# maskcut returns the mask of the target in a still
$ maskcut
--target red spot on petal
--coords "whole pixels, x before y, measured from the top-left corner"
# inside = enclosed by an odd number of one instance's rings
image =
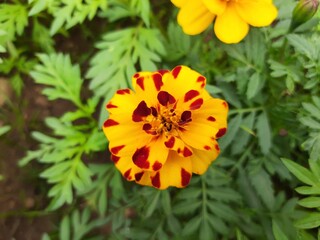
[[[114,105],[110,102],[106,105],[107,110],[108,109],[113,108],[118,108],[118,106]]]
[[[155,107],[151,107],[150,110],[151,108],[151,114],[155,117],[159,116],[158,115],[158,113]]]
[[[160,188],[160,174],[158,171],[154,177],[151,177],[151,182],[154,187],[159,188]]]
[[[151,109],[147,107],[147,103],[146,105],[145,101],[141,101],[137,107],[134,111],[132,116],[132,120],[135,122],[138,122],[143,121],[143,118],[149,115],[150,115],[151,111]]]
[[[182,67],[180,66],[175,67],[172,71],[172,74],[175,79],[176,79],[180,72]]]
[[[161,69],[156,72],[160,73],[163,77],[164,74],[170,72],[169,70],[165,69]]]
[[[184,111],[181,115],[181,121],[178,123],[183,124],[189,122],[193,119],[191,119],[192,114],[191,111]]]
[[[117,155],[121,149],[125,147],[125,145],[120,145],[122,146],[117,146],[110,149],[111,153],[115,155]]]
[[[152,167],[154,171],[159,171],[157,170],[161,169],[162,165],[163,164],[157,161],[156,160]]]
[[[200,94],[198,91],[194,90],[191,90],[187,92],[184,97],[184,102],[186,102],[196,97]]]
[[[203,149],[207,150],[211,150],[211,147],[207,145],[203,147],[205,148]]]
[[[111,155],[111,160],[116,164],[120,159],[121,158],[112,154]]]
[[[225,102],[222,102],[223,106],[226,108],[228,108],[228,106],[227,102],[223,101]]]
[[[216,138],[219,138],[223,136],[223,134],[224,136],[227,130],[226,128],[223,128],[219,129],[219,130],[216,134]]]
[[[133,74],[135,75],[132,77],[137,78],[141,75],[139,73],[135,73],[137,74]]]
[[[146,131],[150,130],[152,127],[152,125],[148,123],[145,123],[143,126],[143,130]]]
[[[184,128],[179,126],[178,129],[182,132],[186,131],[186,129],[184,129]]]
[[[183,151],[183,155],[184,157],[188,157],[192,155],[192,151],[189,149],[190,148],[184,147]]]
[[[153,81],[157,91],[161,91],[160,90],[163,85],[162,79],[162,75],[160,74],[155,74],[152,76],[153,80]]]
[[[144,173],[145,172],[139,172],[141,173],[136,173],[135,175],[135,179],[136,181],[140,181]]]
[[[189,110],[194,110],[198,109],[202,106],[203,102],[203,100],[204,99],[200,98],[191,103],[189,107],[191,109]]]
[[[144,77],[139,77],[136,81],[137,85],[143,90],[145,90],[144,87]]]
[[[176,100],[172,95],[165,91],[160,91],[157,96],[157,98],[160,104],[164,106],[167,106],[168,104],[172,104],[176,102]]]
[[[216,143],[215,148],[218,152],[219,150],[220,152],[220,148],[218,144],[217,145]]]
[[[181,185],[184,187],[188,185],[190,181],[191,177],[191,174],[188,172],[183,168],[181,168]]]
[[[104,126],[105,128],[113,126],[119,125],[119,123],[112,119],[109,119],[104,122]]]
[[[212,116],[210,116],[206,119],[209,121],[215,122],[217,120]]]
[[[148,161],[149,154],[150,150],[149,147],[144,146],[144,147],[137,149],[132,157],[134,164],[141,168],[146,169],[148,169],[150,167],[150,163]]]
[[[199,76],[197,80],[197,82],[201,83],[201,87],[203,88],[205,86],[206,78],[203,76]]]
[[[132,177],[130,176],[131,170],[131,168],[129,169],[124,173],[124,177],[128,180],[131,180]]]
[[[130,89],[121,89],[119,90],[115,93],[122,95],[126,94],[130,94]]]
[[[175,137],[171,136],[169,140],[165,142],[165,146],[168,148],[173,148],[175,141]]]

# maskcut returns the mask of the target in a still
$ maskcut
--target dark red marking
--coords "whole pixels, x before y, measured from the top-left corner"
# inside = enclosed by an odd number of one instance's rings
[[[159,171],[157,170],[161,169],[162,165],[163,164],[157,161],[156,160],[152,167],[154,171]]]
[[[168,148],[173,148],[175,141],[175,137],[171,136],[169,140],[165,142],[165,146]]]
[[[159,116],[158,115],[158,113],[155,107],[151,107],[150,110],[151,108],[151,114],[155,117]]]
[[[124,177],[128,180],[131,180],[132,177],[130,176],[131,170],[131,168],[129,169],[124,173]]]
[[[192,114],[191,111],[184,111],[181,115],[181,120],[180,124],[183,124],[191,121],[192,120],[191,118]]]
[[[132,157],[133,162],[139,167],[144,169],[148,169],[150,167],[150,163],[148,162],[149,152],[150,154],[150,149],[148,147],[144,146],[144,147],[137,149]]]
[[[167,106],[168,102],[170,104],[172,104],[176,102],[176,100],[172,95],[165,91],[160,91],[157,96],[157,98],[160,104],[164,106]]]
[[[216,138],[219,138],[223,136],[223,134],[224,136],[227,130],[226,128],[223,128],[219,129],[219,130],[216,134]]]
[[[181,168],[181,185],[184,187],[188,185],[190,181],[191,177],[191,174],[188,172],[183,168]]]
[[[191,150],[186,147],[184,147],[183,154],[184,157],[188,157],[192,155],[192,154]]]
[[[219,150],[220,152],[220,148],[218,144],[217,145],[216,143],[215,148],[218,152]]]
[[[135,73],[137,74],[133,74],[135,75],[132,77],[137,78],[141,75],[139,73]]]
[[[199,76],[197,80],[197,82],[201,83],[201,87],[203,88],[205,86],[206,78],[202,76]]]
[[[117,146],[110,149],[111,153],[115,155],[117,155],[122,148],[126,146],[124,145],[120,145],[122,146]]]
[[[184,128],[179,126],[178,129],[182,132],[186,131],[186,129],[184,129]]]
[[[136,181],[140,181],[144,173],[145,172],[139,172],[141,173],[136,173],[135,175],[135,179]]]
[[[119,123],[112,119],[109,119],[104,122],[104,126],[105,128],[113,126],[119,125]]]
[[[118,106],[114,105],[110,102],[106,105],[107,110],[108,109],[113,108],[118,108]]]
[[[132,116],[132,120],[135,122],[138,122],[143,121],[143,118],[149,115],[150,115],[151,111],[151,109],[147,107],[147,103],[146,105],[145,101],[141,101],[137,107],[134,111]]]
[[[211,150],[211,147],[207,145],[205,145],[204,148],[206,150]]]
[[[191,109],[189,110],[194,110],[198,109],[202,106],[203,102],[203,100],[204,99],[200,98],[191,103],[189,107]]]
[[[215,122],[217,120],[212,116],[210,116],[206,119],[209,121]]]
[[[228,106],[227,102],[226,103],[225,101],[221,103],[223,104],[225,108],[228,108]]]
[[[116,164],[120,159],[121,158],[112,154],[111,155],[111,160]]]
[[[120,89],[119,91],[118,89],[116,93],[122,95],[126,94],[130,94],[130,89]]]
[[[160,174],[158,171],[154,177],[151,177],[151,182],[154,187],[159,188],[160,188]]]
[[[143,126],[143,130],[146,131],[150,130],[152,127],[152,125],[148,123],[145,123]]]
[[[139,77],[136,81],[137,85],[143,90],[145,90],[144,87],[144,77]]]
[[[165,69],[161,69],[156,72],[160,73],[163,77],[164,74],[170,72],[169,70]]]
[[[194,90],[191,90],[187,92],[184,97],[184,102],[190,101],[192,99],[196,97],[200,94],[198,91]]]
[[[160,74],[155,74],[152,76],[153,80],[153,81],[157,91],[161,91],[160,90],[163,85],[162,79],[162,75]]]
[[[180,72],[182,67],[180,66],[175,67],[172,71],[172,74],[175,79],[176,79]]]

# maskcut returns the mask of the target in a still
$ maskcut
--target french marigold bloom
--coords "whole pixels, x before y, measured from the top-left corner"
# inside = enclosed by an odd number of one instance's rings
[[[214,31],[217,37],[222,41],[226,43],[238,43],[246,36],[249,30],[249,25],[256,27],[262,27],[270,25],[274,21],[277,16],[277,8],[273,5],[272,0],[170,0],[173,4],[180,8],[177,19],[179,24],[185,33],[191,35],[195,35],[203,32],[215,19],[214,27]]]
[[[106,136],[109,140],[109,147],[111,154],[111,158],[124,177],[128,180],[160,189],[165,189],[170,186],[183,187],[189,184],[192,173],[203,174],[207,169],[211,162],[217,158],[220,150],[216,139],[221,137],[226,133],[228,105],[224,100],[212,98],[204,88],[206,84],[206,78],[195,71],[185,66],[177,66],[172,71],[162,70],[155,72],[140,72],[135,74],[132,79],[134,91],[127,89],[118,90],[115,95],[106,106],[110,114],[109,118],[104,122],[103,129]]]

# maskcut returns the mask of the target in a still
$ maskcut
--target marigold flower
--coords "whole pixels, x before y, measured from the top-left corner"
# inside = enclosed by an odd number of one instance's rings
[[[217,37],[222,41],[226,43],[237,43],[243,39],[247,34],[249,30],[249,25],[256,27],[261,27],[270,25],[277,16],[277,8],[273,5],[272,0],[170,0],[173,4],[180,8],[177,19],[186,34],[195,35],[205,31],[215,18],[214,31]]]
[[[207,169],[211,162],[217,158],[220,150],[216,139],[221,137],[225,134],[227,127],[227,120],[228,104],[223,100],[212,98],[204,88],[206,84],[206,78],[195,71],[185,66],[177,66],[172,71],[162,70],[155,72],[140,72],[135,74],[132,79],[134,91],[127,89],[118,90],[115,95],[106,106],[110,114],[109,118],[104,122],[103,129],[106,136],[109,140],[109,147],[111,154],[111,158],[124,177],[128,180],[160,189],[165,189],[170,186],[183,187],[189,184],[192,173],[203,174]]]

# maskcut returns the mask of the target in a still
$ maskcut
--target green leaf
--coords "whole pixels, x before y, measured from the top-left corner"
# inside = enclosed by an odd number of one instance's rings
[[[158,204],[159,199],[161,192],[162,191],[159,191],[155,192],[155,193],[151,201],[151,202],[146,211],[145,218],[146,218],[150,217],[155,210]]]
[[[320,213],[309,213],[308,215],[300,219],[295,222],[295,226],[302,229],[310,229],[315,228],[320,226]]]
[[[272,220],[272,229],[275,239],[276,240],[289,240],[285,234],[282,230],[280,226],[279,226],[275,220]]]
[[[267,114],[264,112],[263,112],[258,116],[256,126],[257,130],[257,134],[259,141],[259,143],[262,153],[266,155],[267,154],[269,153],[271,146],[272,142],[271,137],[271,131]]]
[[[198,217],[195,217],[189,220],[187,223],[184,227],[182,231],[182,234],[185,235],[190,235],[196,232],[199,228],[202,220],[201,217],[197,216]]]
[[[307,169],[292,161],[288,159],[282,158],[281,159],[282,161],[292,174],[293,174],[301,181],[306,184],[311,185],[315,185],[318,183],[318,179]]]
[[[71,239],[70,230],[70,221],[68,216],[64,216],[64,217],[61,222],[60,225],[59,234],[59,238],[65,240],[67,240]]]
[[[219,141],[220,148],[223,150],[225,150],[229,144],[231,144],[234,140],[235,142],[235,137],[237,133],[239,130],[240,126],[242,122],[242,116],[243,115],[239,114],[237,116],[232,119],[229,123],[227,132],[225,136],[220,140]]]
[[[310,187],[308,186],[300,186],[302,187],[297,187],[295,190],[300,194],[305,195],[320,194],[320,188],[315,186]]]
[[[4,135],[5,134],[11,130],[11,127],[9,126],[1,126],[0,129],[0,136]]]
[[[308,198],[304,198],[298,201],[298,204],[304,207],[309,208],[319,208],[320,206],[320,197],[306,197]]]

